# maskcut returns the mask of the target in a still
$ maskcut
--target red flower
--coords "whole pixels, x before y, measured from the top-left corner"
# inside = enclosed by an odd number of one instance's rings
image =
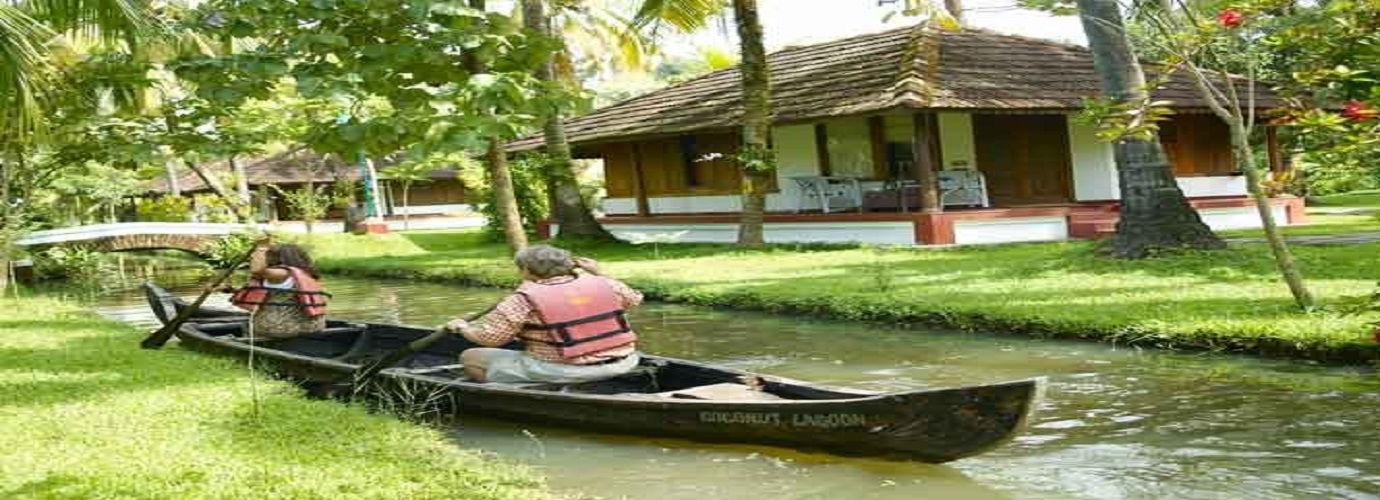
[[[1340,115],[1354,121],[1359,121],[1380,118],[1380,110],[1371,109],[1364,103],[1358,100],[1352,100],[1345,104]]]
[[[1377,343],[1380,343],[1380,325],[1373,325],[1372,328],[1372,340]]]
[[[1244,21],[1245,17],[1241,12],[1234,9],[1227,9],[1220,12],[1217,16],[1218,23],[1222,26],[1228,28],[1235,28],[1241,25]]]

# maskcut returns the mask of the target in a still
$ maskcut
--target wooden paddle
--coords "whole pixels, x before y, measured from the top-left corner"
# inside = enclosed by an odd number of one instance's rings
[[[255,251],[255,247],[251,246],[250,250],[235,261],[218,275],[214,281],[208,285],[197,299],[178,313],[172,320],[167,322],[163,327],[155,331],[142,341],[140,345],[146,349],[157,349],[162,347],[190,317],[213,291],[217,289],[233,272],[245,262],[249,260]]]
[[[354,385],[362,386],[383,370],[424,349],[450,335],[458,335],[458,333],[449,331],[442,326],[429,335],[413,341],[379,359],[378,361],[357,369],[353,374]],[[498,302],[481,311],[464,318],[467,322],[476,320],[497,308]]]

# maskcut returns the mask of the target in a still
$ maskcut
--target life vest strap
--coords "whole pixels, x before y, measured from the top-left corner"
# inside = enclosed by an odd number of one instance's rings
[[[540,331],[554,331],[561,340],[557,341],[531,337],[523,335],[522,339],[539,342],[556,347],[565,348],[618,335],[632,331],[624,312],[622,309],[614,311],[595,315],[559,323],[547,324],[538,324],[528,323],[524,325],[525,330]],[[600,321],[614,318],[618,324],[618,328],[613,330],[577,340],[572,339],[568,329],[573,326]]]
[[[333,295],[324,291],[302,291],[294,289],[277,288],[251,285],[247,285],[240,288],[240,290],[262,290],[270,292],[290,293],[296,295],[320,295],[329,298],[333,298]]]

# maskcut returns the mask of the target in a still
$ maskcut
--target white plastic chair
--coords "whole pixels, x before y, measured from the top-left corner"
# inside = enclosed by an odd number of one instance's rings
[[[808,198],[814,198],[819,199],[821,208],[824,213],[829,213],[834,200],[843,200],[844,204],[841,208],[855,208],[861,211],[862,205],[862,197],[861,186],[857,178],[845,177],[806,176],[790,177],[796,182],[800,189],[797,197],[796,214],[802,211]]]
[[[990,207],[984,176],[978,170],[945,170],[937,172],[940,206],[959,205]]]

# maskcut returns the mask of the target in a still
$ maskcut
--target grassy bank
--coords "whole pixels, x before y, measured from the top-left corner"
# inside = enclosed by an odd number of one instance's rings
[[[542,486],[527,470],[456,448],[435,431],[333,402],[305,400],[288,384],[248,375],[245,365],[172,348],[156,351],[139,350],[137,342],[146,332],[97,318],[66,302],[41,299],[0,299],[0,397],[0,498],[436,498],[507,499],[544,498]],[[252,401],[256,390],[261,400],[257,414]]]
[[[747,251],[719,245],[662,245],[657,256],[651,246],[606,245],[576,249],[605,263],[605,269],[660,300],[850,319],[1002,331],[1045,337],[1087,338],[1134,345],[1223,350],[1351,363],[1380,360],[1380,345],[1370,341],[1361,318],[1295,312],[1287,290],[1278,280],[1264,245],[1238,245],[1228,250],[1133,262],[1095,258],[1090,242],[920,250],[781,248]],[[507,287],[517,282],[503,246],[484,242],[474,233],[410,233],[382,236],[322,235],[311,242],[321,267],[328,272],[364,276],[422,279]],[[1326,304],[1370,291],[1380,278],[1380,244],[1295,249],[1315,294]]]

